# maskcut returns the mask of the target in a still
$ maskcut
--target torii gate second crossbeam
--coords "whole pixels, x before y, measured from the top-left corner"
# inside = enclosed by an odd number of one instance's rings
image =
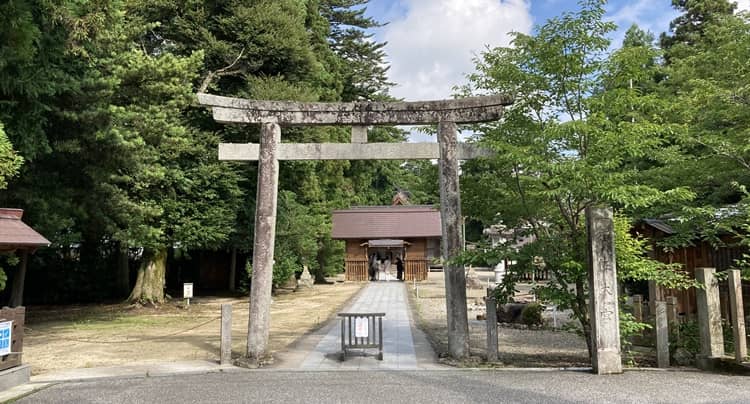
[[[479,157],[488,153],[471,145],[457,143],[457,123],[473,123],[500,120],[506,106],[512,104],[511,98],[506,96],[475,97],[453,100],[410,102],[311,103],[276,101],[259,101],[202,94],[198,94],[199,103],[211,107],[215,121],[226,123],[261,124],[260,144],[220,144],[219,149],[219,160],[259,161],[252,276],[247,348],[247,357],[253,361],[260,361],[266,354],[270,320],[270,307],[277,203],[279,160],[376,160],[439,159],[440,203],[443,239],[442,255],[448,262],[444,265],[449,346],[449,352],[455,359],[467,356],[469,338],[464,267],[451,261],[462,250],[463,240],[459,185],[458,160]],[[281,125],[352,125],[352,143],[292,144],[281,143]],[[438,143],[367,143],[367,127],[373,125],[417,125],[438,123]]]

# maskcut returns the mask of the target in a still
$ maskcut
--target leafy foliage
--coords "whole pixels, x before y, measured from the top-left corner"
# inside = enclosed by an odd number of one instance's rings
[[[521,313],[521,322],[528,326],[536,326],[543,325],[542,313],[544,309],[542,305],[536,302],[528,304],[524,307]]]
[[[60,296],[108,296],[107,285],[115,283],[117,257],[132,248],[131,263],[142,272],[155,257],[170,257],[166,252],[177,247],[184,252],[234,248],[247,255],[252,245],[256,165],[218,162],[215,155],[218,142],[258,142],[258,129],[217,125],[208,112],[195,106],[194,93],[199,91],[259,99],[322,101],[388,99],[387,65],[382,43],[374,42],[368,30],[381,24],[364,15],[365,0],[181,1],[58,0],[48,1],[4,2],[0,8],[0,118],[10,143],[5,143],[0,132],[0,185],[9,180],[9,190],[0,196],[1,203],[26,208],[26,220],[52,241],[59,254],[40,254],[33,264],[42,266],[47,279],[66,288],[92,289],[92,285],[104,285],[105,290],[92,293],[61,292]],[[290,271],[308,264],[318,278],[342,270],[343,244],[330,239],[330,210],[351,205],[386,203],[397,189],[410,187],[418,178],[398,162],[288,162],[282,163],[278,250]],[[284,141],[343,142],[350,138],[346,128],[289,129],[284,131]],[[406,133],[394,128],[377,128],[369,134],[373,141],[404,141]],[[69,279],[51,272],[63,267]]]
[[[657,90],[664,74],[659,63],[659,52],[652,46],[652,36],[634,27],[629,30],[624,47],[610,53],[607,36],[615,27],[604,19],[603,1],[581,1],[581,10],[550,19],[531,35],[515,34],[512,47],[488,49],[476,61],[477,72],[468,77],[470,84],[462,89],[467,93],[503,93],[515,96],[515,103],[507,109],[503,121],[498,124],[481,125],[476,128],[479,143],[496,150],[496,158],[466,164],[464,186],[468,214],[490,224],[501,220],[507,227],[521,229],[533,237],[534,242],[509,255],[515,262],[499,293],[508,295],[519,278],[511,273],[535,271],[535,258],[541,257],[551,275],[550,283],[536,286],[535,291],[540,299],[553,302],[563,309],[571,309],[589,343],[589,318],[583,213],[587,207],[603,204],[633,214],[674,206],[695,197],[690,188],[671,182],[670,187],[656,186],[642,179],[644,167],[669,162],[675,154],[668,136],[680,130],[662,116],[671,108]],[[620,214],[616,221],[616,250],[620,280],[654,280],[665,287],[684,288],[695,284],[676,266],[665,265],[648,258],[646,241],[629,233],[630,221]]]

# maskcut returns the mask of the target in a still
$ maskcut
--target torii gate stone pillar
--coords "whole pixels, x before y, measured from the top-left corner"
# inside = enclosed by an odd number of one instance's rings
[[[453,100],[413,102],[308,103],[275,101],[258,101],[198,94],[199,103],[212,108],[214,120],[225,123],[261,124],[260,144],[219,144],[219,160],[259,161],[252,281],[248,330],[247,355],[252,362],[260,362],[266,354],[270,321],[270,308],[278,183],[279,160],[384,160],[439,159],[441,215],[443,234],[443,257],[449,263],[444,267],[445,275],[449,352],[455,359],[468,356],[468,326],[465,275],[463,265],[451,263],[463,246],[459,184],[458,160],[474,158],[490,154],[471,145],[457,142],[457,123],[472,123],[498,120],[512,100],[505,96],[476,97]],[[352,125],[352,143],[294,144],[280,143],[280,125]],[[416,125],[438,123],[438,143],[367,143],[367,127],[373,125]]]

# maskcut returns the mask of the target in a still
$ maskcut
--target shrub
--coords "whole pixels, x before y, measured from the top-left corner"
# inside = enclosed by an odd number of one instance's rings
[[[542,305],[538,303],[530,303],[524,308],[521,314],[521,319],[522,323],[528,326],[538,325],[542,325],[543,323],[542,315],[543,309]]]

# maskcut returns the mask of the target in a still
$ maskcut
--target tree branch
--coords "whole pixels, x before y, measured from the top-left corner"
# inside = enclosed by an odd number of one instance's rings
[[[222,68],[215,71],[209,71],[199,88],[198,92],[202,93],[206,92],[209,86],[215,77],[218,77],[236,74],[241,71],[241,69],[229,70],[237,64],[243,55],[245,48],[243,47],[238,55],[234,61],[230,64]]]

